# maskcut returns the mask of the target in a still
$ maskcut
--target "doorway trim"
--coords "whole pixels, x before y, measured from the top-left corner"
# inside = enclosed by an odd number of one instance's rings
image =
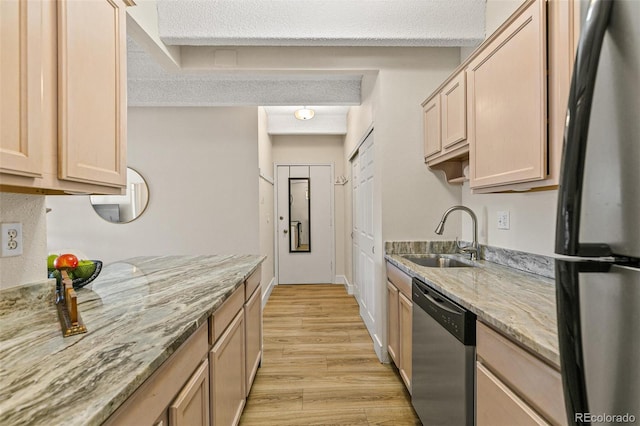
[[[273,218],[274,256],[274,277],[275,281],[274,285],[279,285],[279,250],[278,243],[279,243],[278,232],[278,166],[285,166],[293,167],[298,166],[330,166],[330,207],[331,215],[330,220],[332,231],[330,240],[331,242],[331,275],[333,284],[339,283],[335,274],[336,268],[335,217],[335,171],[333,162],[321,163],[306,163],[284,162],[275,162],[273,170],[274,181]]]

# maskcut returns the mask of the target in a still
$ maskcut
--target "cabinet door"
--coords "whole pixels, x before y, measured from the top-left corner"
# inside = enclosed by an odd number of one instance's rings
[[[244,311],[240,310],[223,335],[218,339],[210,353],[211,375],[211,410],[213,426],[225,426],[238,424],[245,402],[245,346],[244,323]]]
[[[529,406],[516,395],[511,390],[480,363],[477,363],[476,375],[477,379],[476,416],[476,422],[478,426],[544,425],[549,424],[532,410]]]
[[[0,1],[0,168],[0,172],[29,177],[40,177],[43,171],[43,141],[41,128],[42,112],[42,51],[41,47],[43,43],[42,4],[40,0],[31,1]]]
[[[126,183],[126,24],[125,5],[121,0],[100,0],[82,1],[60,0],[58,4],[58,120],[59,178],[77,182],[96,183],[108,186],[123,187]]]
[[[465,72],[461,71],[457,76],[452,79],[441,91],[442,141],[443,149],[447,150],[464,145],[467,137],[466,112],[466,85]]]
[[[388,342],[387,351],[398,368],[400,368],[400,359],[398,358],[399,350],[399,290],[389,281],[387,282],[388,312],[388,319],[387,323],[388,337],[387,336]]]
[[[261,361],[262,353],[262,314],[261,291],[259,287],[253,294],[247,302],[244,309],[245,319],[246,347],[246,394],[247,397]]]
[[[425,159],[441,152],[441,129],[440,106],[440,95],[438,94],[423,104],[424,145],[424,153]]]
[[[169,408],[169,422],[170,426],[205,426],[210,424],[209,419],[209,378],[208,361],[205,359],[180,392]]]
[[[399,313],[400,331],[399,335],[400,345],[400,374],[410,394],[412,390],[412,311],[413,305],[412,301],[407,298],[402,294],[399,294]]]
[[[470,188],[477,188],[512,183],[540,180],[546,176],[547,147],[546,116],[546,24],[545,1],[537,0],[532,2],[472,60],[467,69],[469,120],[470,176]]]

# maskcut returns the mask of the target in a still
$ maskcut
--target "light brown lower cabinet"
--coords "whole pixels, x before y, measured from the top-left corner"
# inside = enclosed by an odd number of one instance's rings
[[[532,409],[505,384],[488,370],[482,363],[477,362],[477,417],[476,424],[479,426],[503,426],[519,425],[523,426],[532,425],[547,425],[549,424]]]
[[[509,339],[480,322],[477,322],[477,395],[476,399],[477,409],[477,426],[524,425],[566,425],[567,421],[564,410],[564,402],[560,372],[531,353],[516,344]]]
[[[208,361],[205,359],[169,407],[169,422],[170,426],[208,426],[210,421],[209,406],[209,368]]]
[[[262,308],[259,282],[261,273],[259,267],[214,313],[208,322],[204,324],[175,351],[106,421],[105,425],[197,426],[203,425],[226,426],[238,424],[251,386],[262,358]]]
[[[410,394],[412,389],[412,320],[413,304],[411,300],[404,296],[401,292],[399,295],[399,332],[400,350],[399,354],[400,358],[400,363],[399,372]]]
[[[388,261],[386,265],[388,281],[387,284],[387,350],[391,358],[398,369],[400,375],[410,394],[412,391],[412,317],[413,304],[411,300],[411,278]]]
[[[225,426],[238,424],[246,400],[245,351],[244,311],[240,310],[224,333],[215,344],[209,355],[210,364],[211,394],[211,425],[216,426]]]
[[[169,407],[175,403],[177,396],[184,392],[195,372],[201,369],[206,357],[208,349],[208,326],[204,324],[164,362],[158,370],[137,389],[135,393],[126,400],[106,421],[104,425],[139,425],[148,424],[168,426],[168,417]]]
[[[246,384],[245,388],[247,397],[249,395],[250,389],[260,364],[262,356],[262,306],[261,289],[257,288],[246,303],[244,309],[245,323],[246,353]]]
[[[387,326],[388,330],[387,337],[387,350],[393,362],[398,366],[400,361],[398,358],[400,341],[399,340],[399,333],[400,329],[399,320],[399,290],[389,281],[387,282],[388,312],[388,317]]]

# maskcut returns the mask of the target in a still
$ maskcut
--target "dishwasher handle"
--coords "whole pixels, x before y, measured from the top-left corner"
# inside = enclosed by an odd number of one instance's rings
[[[476,341],[475,336],[475,315],[461,306],[450,300],[445,296],[421,281],[417,278],[413,278],[412,285],[412,299],[414,303],[414,316],[419,309],[427,314],[464,345],[475,346]]]
[[[422,295],[428,299],[432,304],[437,306],[438,308],[447,312],[453,315],[462,315],[462,312],[459,312],[448,307],[447,306],[446,301],[437,296],[431,296],[428,292],[423,290],[423,294]]]

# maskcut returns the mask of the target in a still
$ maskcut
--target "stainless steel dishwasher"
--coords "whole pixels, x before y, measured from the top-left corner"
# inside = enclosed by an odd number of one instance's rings
[[[412,345],[413,378],[412,389],[412,403],[423,425],[465,425],[470,426],[474,425],[475,411],[475,315],[447,298],[416,278],[413,278],[412,287],[413,312]]]

